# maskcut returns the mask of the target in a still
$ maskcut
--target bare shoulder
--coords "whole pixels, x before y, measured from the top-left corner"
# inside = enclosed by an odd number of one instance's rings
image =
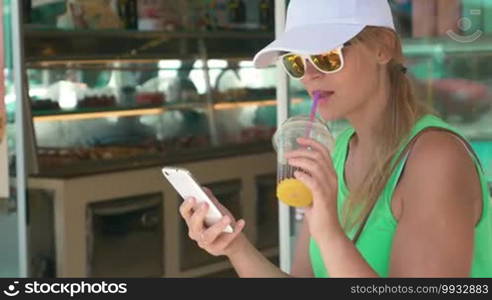
[[[480,215],[481,203],[481,188],[479,178],[474,161],[462,141],[450,132],[441,130],[427,130],[418,137],[413,146],[405,168],[405,173],[402,179],[404,197],[407,201],[404,206],[412,206],[412,203],[418,205],[424,204],[418,202],[425,201],[426,206],[436,204],[440,209],[444,206],[455,206],[455,208],[462,208],[473,211],[473,215]]]
[[[474,172],[474,164],[472,159],[462,140],[452,133],[447,131],[431,129],[422,133],[416,140],[408,160],[408,166],[412,166],[428,172],[433,172],[440,173],[439,170],[430,167],[438,167],[436,166],[452,168],[460,167],[471,168]]]

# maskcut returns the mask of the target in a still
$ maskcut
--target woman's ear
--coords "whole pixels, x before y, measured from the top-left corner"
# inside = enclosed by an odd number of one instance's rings
[[[395,47],[395,38],[390,32],[384,31],[381,34],[380,38],[380,42],[377,48],[376,58],[378,63],[382,65],[386,65],[387,64],[392,60]]]

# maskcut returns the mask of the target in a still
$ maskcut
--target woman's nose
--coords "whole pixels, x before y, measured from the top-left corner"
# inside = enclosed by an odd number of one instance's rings
[[[324,74],[317,69],[316,68],[308,59],[306,59],[305,64],[306,68],[305,70],[305,74],[303,80],[314,80],[319,78],[323,76]]]

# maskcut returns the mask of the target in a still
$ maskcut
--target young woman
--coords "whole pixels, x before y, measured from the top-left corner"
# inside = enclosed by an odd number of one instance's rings
[[[428,113],[428,109],[413,96],[404,65],[401,43],[395,32],[390,9],[386,0],[290,0],[285,33],[257,54],[254,62],[260,67],[279,60],[289,75],[301,81],[309,93],[319,92],[322,97],[318,111],[325,120],[347,119],[352,126],[337,137],[336,146],[331,152],[311,139],[299,139],[300,144],[309,146],[311,150],[299,150],[286,154],[290,164],[306,171],[296,173],[296,177],[311,189],[314,203],[306,209],[306,216],[298,240],[291,274],[285,274],[261,255],[241,233],[245,225],[243,220],[235,222],[230,213],[218,224],[206,229],[202,223],[208,207],[195,205],[193,198],[184,202],[180,210],[189,227],[189,236],[212,255],[226,255],[239,275],[245,277],[276,277],[280,276],[329,277],[492,277],[492,216],[487,184],[478,160],[462,135],[440,119]],[[228,223],[234,223],[235,233],[220,233]]]

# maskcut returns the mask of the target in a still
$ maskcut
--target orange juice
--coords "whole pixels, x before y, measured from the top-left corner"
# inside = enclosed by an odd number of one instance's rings
[[[278,183],[276,191],[278,199],[286,204],[290,206],[297,207],[302,207],[309,206],[312,202],[312,194],[309,188],[305,184],[300,181],[296,179],[291,178],[287,178]]]

